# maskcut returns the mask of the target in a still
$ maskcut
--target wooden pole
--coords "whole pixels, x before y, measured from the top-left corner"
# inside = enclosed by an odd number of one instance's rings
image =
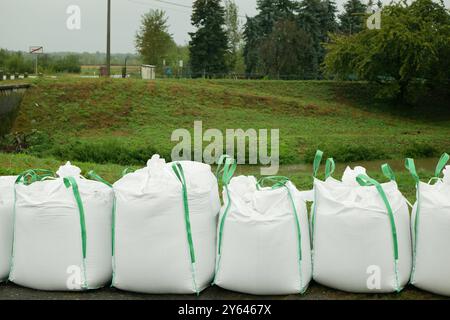
[[[107,76],[110,77],[111,73],[111,54],[110,50],[111,44],[110,38],[111,34],[111,0],[107,0],[107,51],[106,56],[107,72]]]

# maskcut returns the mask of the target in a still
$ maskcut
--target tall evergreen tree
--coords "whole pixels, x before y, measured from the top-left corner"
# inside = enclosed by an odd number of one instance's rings
[[[340,31],[345,34],[351,35],[359,32],[364,29],[365,15],[366,14],[367,6],[359,0],[348,0],[344,5],[344,12],[339,15],[340,25]]]
[[[297,6],[296,2],[291,0],[257,0],[257,8],[259,12],[258,19],[263,36],[265,36],[271,33],[274,25],[277,21],[289,19],[294,16],[294,12]]]
[[[191,37],[190,46],[190,54],[191,60],[190,62],[194,77],[203,76],[211,77],[222,74],[227,73],[227,69],[226,56],[228,48],[228,39],[226,31],[224,27],[225,23],[225,11],[220,0],[196,0],[193,6],[193,13],[191,19],[192,25],[197,28],[196,32],[189,33]]]
[[[336,20],[336,16],[337,8],[335,2],[332,0],[304,0],[299,4],[298,15],[298,21],[301,28],[311,36],[315,53],[311,68],[312,75],[316,77],[320,75],[320,66],[323,61],[325,55],[325,51],[322,44],[328,42],[328,33],[335,32],[338,26]]]
[[[229,51],[227,57],[227,65],[230,70],[234,70],[238,60],[238,53],[241,48],[242,40],[242,31],[240,22],[239,17],[239,9],[234,0],[224,0],[225,14],[225,24],[229,45],[228,43]]]
[[[295,14],[295,10],[298,2],[290,0],[257,0],[257,8],[259,12],[254,18],[247,18],[247,22],[244,29],[244,35],[245,45],[243,50],[246,67],[246,71],[248,74],[261,72],[265,73],[267,68],[264,68],[259,55],[262,43],[271,33],[276,22],[293,18]]]
[[[267,74],[278,79],[290,79],[292,75],[296,77],[306,78],[310,77],[310,67],[312,63],[314,53],[311,38],[306,32],[301,29],[293,18],[292,20],[281,20],[275,23],[271,34],[263,40],[260,50],[260,54],[265,66]]]
[[[259,60],[259,49],[261,38],[261,33],[259,29],[258,18],[256,17],[247,17],[247,21],[245,25],[243,35],[245,43],[243,51],[244,59],[245,64],[246,68],[247,77],[250,77],[252,73],[258,72],[260,63]]]

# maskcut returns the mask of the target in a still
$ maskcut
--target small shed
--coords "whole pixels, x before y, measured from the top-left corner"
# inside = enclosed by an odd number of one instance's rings
[[[141,67],[141,71],[142,79],[149,80],[155,80],[156,78],[156,66],[152,65],[142,65]]]

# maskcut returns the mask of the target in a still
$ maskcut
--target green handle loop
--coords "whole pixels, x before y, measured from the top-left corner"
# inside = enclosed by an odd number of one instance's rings
[[[82,243],[82,247],[83,259],[86,259],[87,247],[87,239],[86,230],[85,215],[83,203],[80,195],[78,185],[74,177],[67,177],[63,179],[66,188],[72,188],[73,193],[78,207],[79,212],[81,229]]]
[[[221,155],[217,163],[216,176],[216,177],[220,177],[219,176],[223,171],[222,167],[226,160],[227,159],[231,159],[231,157],[227,155]]]
[[[366,175],[362,174],[356,178],[358,183],[362,186],[375,186],[386,207],[390,221],[391,226],[391,230],[393,238],[394,252],[394,257],[397,262],[399,256],[398,253],[398,248],[397,233],[392,209],[388,199],[380,183],[374,179],[373,179]]]
[[[113,185],[98,175],[95,171],[92,170],[87,173],[87,177],[93,180],[95,180],[104,184],[111,188],[113,187]]]
[[[407,158],[405,162],[405,166],[408,171],[409,171],[416,183],[417,185],[420,181],[420,179],[417,173],[415,165],[414,159],[410,158]]]
[[[29,169],[20,174],[17,178],[15,182],[16,184],[21,183],[28,185],[38,181],[41,181],[47,178],[53,178],[55,177],[55,173],[53,171],[45,169]]]
[[[325,179],[327,179],[331,177],[335,170],[336,166],[333,158],[328,158],[326,162],[325,173]]]
[[[323,152],[321,150],[317,150],[315,156],[313,164],[313,177],[317,177],[318,172],[323,156]]]
[[[125,168],[122,172],[122,177],[123,177],[128,174],[131,173],[135,172],[134,171],[133,169],[126,167],[128,168]]]
[[[450,155],[446,153],[444,153],[441,157],[437,165],[435,173],[435,177],[438,178],[439,178],[444,168],[450,159]]]
[[[192,275],[194,286],[198,296],[199,292],[196,282],[196,278],[195,269],[196,258],[193,239],[191,226],[189,205],[188,198],[188,193],[185,175],[182,165],[179,163],[174,163],[172,166],[173,171],[182,185],[183,200],[184,212],[185,224],[189,249],[190,258],[191,262],[192,270]]]
[[[228,185],[230,182],[237,168],[237,164],[235,160],[229,156],[228,155],[224,155],[219,159],[218,166],[216,172],[216,176],[219,177],[221,173],[222,175],[222,181],[223,185]]]
[[[278,189],[284,187],[290,180],[290,179],[284,176],[268,176],[261,179],[257,182],[257,189],[260,190],[260,189],[265,187],[265,183],[268,182],[272,182],[273,184],[271,187],[272,190]]]
[[[396,181],[396,177],[394,172],[390,166],[390,165],[386,163],[381,166],[382,171],[386,178],[387,178],[391,181]]]
[[[82,245],[83,266],[84,280],[84,288],[88,289],[86,269],[87,245],[87,235],[86,228],[85,213],[83,204],[76,179],[73,177],[67,177],[62,179],[67,189],[71,187],[78,208],[81,231]]]

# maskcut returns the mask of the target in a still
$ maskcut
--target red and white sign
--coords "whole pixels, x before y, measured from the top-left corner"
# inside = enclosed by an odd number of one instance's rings
[[[29,53],[34,54],[42,54],[44,53],[43,46],[31,46],[29,50]]]

